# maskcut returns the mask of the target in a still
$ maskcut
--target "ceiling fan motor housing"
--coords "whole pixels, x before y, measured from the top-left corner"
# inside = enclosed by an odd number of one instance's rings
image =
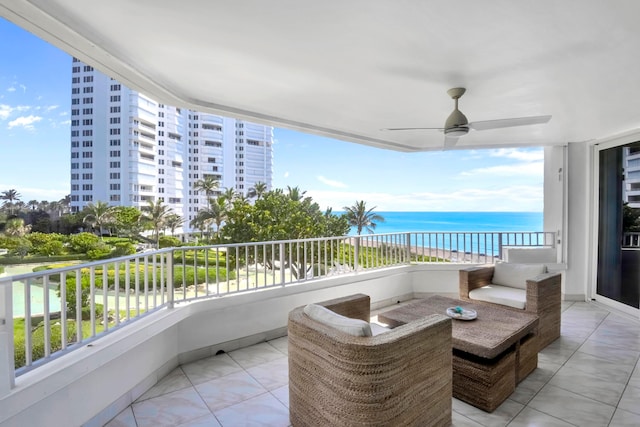
[[[445,127],[444,131],[445,135],[454,136],[461,136],[465,135],[469,132],[468,123],[467,117],[456,108],[448,117],[445,123]]]

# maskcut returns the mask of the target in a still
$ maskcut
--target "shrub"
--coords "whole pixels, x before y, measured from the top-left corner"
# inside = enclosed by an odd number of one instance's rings
[[[59,255],[63,254],[64,250],[64,246],[62,242],[57,240],[51,240],[40,245],[34,248],[37,254],[44,255],[48,256]]]
[[[171,236],[161,236],[159,239],[159,248],[176,247],[177,247],[181,246],[181,242],[178,238]]]
[[[94,234],[85,232],[81,232],[83,233],[76,234],[69,237],[69,243],[71,248],[73,252],[78,253],[87,253],[91,250],[95,248],[99,243],[99,238]]]
[[[75,318],[77,313],[76,279],[75,274],[71,277],[68,277],[66,281],[66,310],[68,318]],[[81,305],[83,312],[89,304],[90,292],[90,277],[87,275],[83,275],[81,279]],[[60,292],[58,289],[58,296],[60,296]]]
[[[87,252],[87,257],[91,260],[96,260],[105,259],[111,257],[112,249],[107,244],[101,243],[97,245],[92,249]]]
[[[36,327],[32,334],[32,360],[35,361],[45,356],[44,339],[44,321]],[[25,350],[25,343],[24,336],[14,337],[14,356],[15,368],[23,367],[26,363]],[[60,322],[52,321],[51,329],[50,352],[52,353],[62,348],[61,329]],[[67,340],[70,343],[75,341],[75,321],[67,321],[68,329],[70,335]]]
[[[123,256],[135,254],[136,252],[135,246],[129,241],[125,241],[121,242],[115,243],[115,249],[112,254],[114,257],[118,257]]]

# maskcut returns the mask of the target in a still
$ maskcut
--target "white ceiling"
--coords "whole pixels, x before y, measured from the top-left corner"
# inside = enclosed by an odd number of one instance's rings
[[[636,0],[547,0],[525,1],[501,0],[353,0],[349,1],[259,0],[120,0],[98,1],[76,0],[0,0],[0,15],[127,84],[166,103],[208,111],[390,149],[413,151],[443,149],[443,134],[438,131],[380,131],[389,127],[441,127],[454,106],[445,90],[459,85],[468,88],[459,105],[470,121],[475,121],[552,114],[549,124],[472,132],[459,140],[456,148],[562,144],[606,137],[640,127],[640,2]]]

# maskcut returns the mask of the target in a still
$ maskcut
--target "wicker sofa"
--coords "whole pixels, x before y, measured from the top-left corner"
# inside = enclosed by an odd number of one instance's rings
[[[459,277],[459,291],[461,299],[475,302],[494,303],[515,310],[524,310],[539,316],[539,325],[538,329],[539,349],[542,349],[555,340],[560,337],[561,305],[561,273],[540,273],[527,279],[520,277],[523,285],[517,286],[495,286],[494,275],[496,268],[518,268],[522,266],[525,270],[534,267],[532,266],[504,263],[494,265],[474,267],[460,270]]]
[[[354,336],[312,319],[300,307],[290,312],[288,321],[289,391],[289,410],[291,426],[448,426],[451,422],[452,400],[452,364],[451,319],[442,315],[433,315],[404,325],[375,336]],[[362,293],[317,304],[346,317],[370,321],[370,298]]]

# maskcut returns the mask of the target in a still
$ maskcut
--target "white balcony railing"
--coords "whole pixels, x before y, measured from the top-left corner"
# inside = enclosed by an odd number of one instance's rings
[[[82,346],[159,309],[171,309],[175,304],[200,299],[287,285],[365,270],[379,269],[412,263],[492,263],[499,259],[505,246],[535,246],[554,247],[554,232],[409,232],[371,235],[205,246],[190,246],[171,248],[124,257],[9,277],[0,278],[0,328],[5,330],[6,343],[0,343],[9,362],[9,387],[13,386],[16,377],[45,364],[52,359]],[[16,306],[13,299],[25,302]]]

